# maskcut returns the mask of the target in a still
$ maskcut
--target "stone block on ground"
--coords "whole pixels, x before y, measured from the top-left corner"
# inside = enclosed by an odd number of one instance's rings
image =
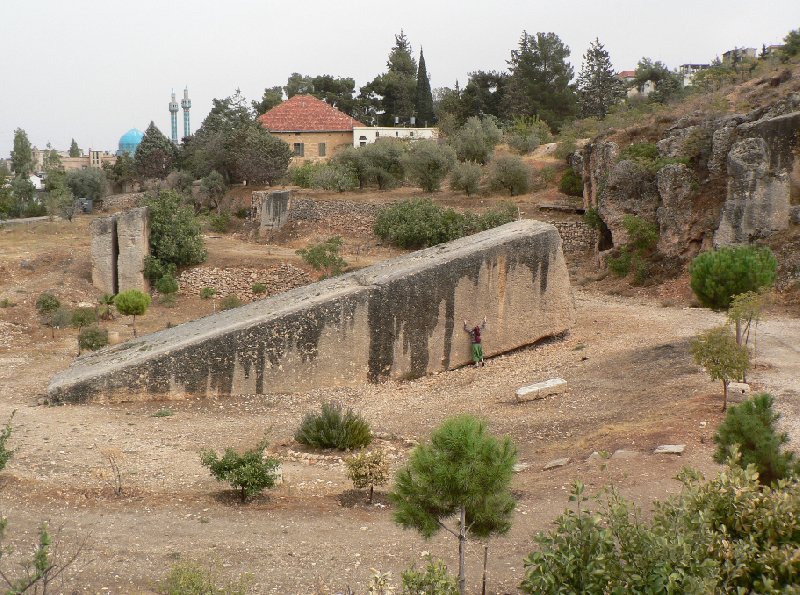
[[[150,231],[149,212],[147,207],[140,207],[116,214],[117,239],[118,243],[117,274],[118,292],[134,289],[145,292],[149,290],[149,283],[144,274],[145,259],[150,254]]]
[[[259,223],[259,232],[261,235],[281,229],[289,219],[289,215],[291,204],[292,192],[289,190],[267,192],[261,191],[253,193],[253,198],[257,205],[256,210]]]
[[[666,445],[660,445],[654,450],[654,454],[669,454],[680,455],[684,452],[685,448],[685,444],[668,444]]]
[[[570,457],[565,457],[549,461],[543,468],[543,470],[548,470],[562,467],[568,465],[571,461]]]
[[[91,246],[92,283],[96,288],[105,293],[112,294],[117,294],[117,258],[118,252],[116,220],[114,217],[95,218],[90,224]]]
[[[529,400],[536,400],[551,395],[559,394],[565,392],[567,388],[567,383],[564,379],[558,378],[552,378],[547,380],[518,388],[515,394],[517,403]]]
[[[751,394],[750,385],[747,383],[731,382],[728,386],[728,402],[740,403],[749,399]]]

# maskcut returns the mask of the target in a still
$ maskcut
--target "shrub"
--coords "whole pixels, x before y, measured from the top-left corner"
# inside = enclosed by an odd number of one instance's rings
[[[576,138],[569,136],[563,136],[557,144],[554,154],[558,159],[566,159],[577,150],[577,142]]]
[[[710,376],[712,380],[719,380],[723,383],[724,393],[724,400],[722,410],[726,411],[728,386],[731,380],[742,379],[750,366],[749,353],[746,347],[738,344],[735,337],[727,326],[720,326],[708,330],[697,336],[691,343],[691,351],[696,363],[704,367]]]
[[[768,247],[737,246],[724,248],[699,254],[690,264],[691,287],[701,304],[716,310],[724,310],[728,308],[734,296],[749,291],[758,291],[763,288],[772,286],[775,280],[777,271],[777,259]]]
[[[45,324],[51,328],[53,339],[55,329],[61,329],[70,326],[72,322],[72,313],[66,308],[62,307],[45,316]]]
[[[256,283],[252,285],[251,290],[254,294],[258,295],[262,295],[266,293],[267,291],[267,286],[263,283]]]
[[[132,315],[132,326],[135,338],[137,335],[135,325],[135,319],[137,315],[140,316],[145,314],[150,305],[152,300],[150,295],[135,289],[131,289],[119,293],[114,299],[115,308],[123,315]]]
[[[456,162],[451,170],[450,185],[453,190],[464,192],[467,196],[471,196],[479,191],[481,179],[483,175],[483,167],[478,163],[471,161],[466,161],[462,162]]]
[[[600,215],[597,207],[591,207],[586,209],[583,216],[583,221],[590,227],[598,230],[602,228],[603,221]]]
[[[316,165],[312,171],[311,178],[311,187],[332,191],[341,192],[351,191],[359,187],[359,181],[357,177],[351,169],[343,165],[326,163],[321,163]]]
[[[237,209],[235,214],[237,218],[242,219],[247,219],[250,215],[250,209],[243,207],[238,209]]]
[[[455,154],[452,149],[433,140],[420,140],[412,144],[408,152],[404,155],[402,163],[407,177],[412,183],[427,192],[433,192],[439,190],[455,159]]]
[[[629,243],[638,251],[645,251],[653,249],[657,243],[659,238],[658,228],[655,224],[635,215],[625,215],[623,218],[623,225],[628,233]]]
[[[372,440],[372,434],[368,424],[362,417],[349,408],[345,411],[340,403],[330,402],[322,405],[320,413],[310,413],[305,416],[295,435],[295,440],[299,443],[318,448],[335,448],[341,450],[346,450],[366,447]]]
[[[466,122],[455,134],[450,137],[449,141],[459,161],[472,161],[483,164],[487,162],[494,148],[502,138],[502,132],[497,125],[494,117],[490,116],[482,118],[474,116],[469,118]]]
[[[228,229],[230,225],[230,215],[226,212],[218,214],[213,214],[209,216],[209,225],[212,230],[219,233],[225,233]]]
[[[758,394],[740,405],[731,407],[713,439],[718,446],[713,458],[719,463],[723,463],[729,458],[732,445],[738,445],[741,456],[739,463],[743,468],[752,464],[758,472],[760,483],[767,485],[791,475],[797,471],[797,465],[794,454],[790,451],[781,451],[781,447],[788,443],[789,439],[786,433],[776,431],[776,423],[781,415],[772,411],[773,397],[768,394]]]
[[[496,155],[490,163],[488,176],[491,189],[497,190],[508,190],[511,196],[515,196],[528,192],[531,185],[531,169],[519,156],[511,155]]]
[[[145,257],[143,274],[150,282],[154,284],[165,275],[170,275],[174,277],[177,273],[177,267],[171,263],[165,263],[152,256],[149,255]]]
[[[94,308],[86,307],[79,307],[74,310],[71,315],[71,325],[80,329],[86,326],[88,326],[97,322],[97,314]]]
[[[49,293],[41,293],[37,299],[36,304],[36,308],[40,315],[45,315],[56,311],[61,305],[57,297]]]
[[[247,498],[258,494],[268,488],[274,487],[276,480],[276,471],[281,463],[275,458],[264,459],[264,452],[267,445],[266,441],[262,441],[253,449],[240,454],[231,448],[227,448],[221,458],[213,450],[205,450],[201,452],[201,463],[210,470],[211,474],[219,481],[229,482],[233,488],[239,490],[241,501],[245,502]]]
[[[99,200],[105,196],[107,189],[107,181],[104,170],[92,167],[84,169],[71,171],[66,174],[66,184],[74,196],[78,198],[88,198],[94,200]]]
[[[384,450],[377,450],[372,452],[363,452],[350,458],[346,461],[347,473],[348,478],[353,482],[354,488],[359,489],[369,488],[369,493],[368,502],[372,503],[374,490],[375,486],[385,485],[389,479],[389,463]]]
[[[231,294],[226,296],[220,300],[220,310],[227,310],[237,308],[244,304],[235,294]]]
[[[317,271],[321,271],[325,277],[340,275],[349,264],[339,255],[339,251],[343,242],[340,236],[334,236],[321,243],[312,246],[306,249],[297,250],[296,252],[306,263]]]
[[[208,569],[195,562],[184,562],[173,565],[159,592],[163,595],[245,595],[250,592],[250,586],[252,582],[252,576],[244,575],[234,582],[222,582],[217,572]]]
[[[291,183],[302,188],[311,188],[312,175],[316,166],[311,162],[307,162],[303,164],[295,166],[296,165],[291,166],[288,171],[289,178]]]
[[[156,290],[161,294],[167,295],[176,293],[179,289],[179,285],[178,282],[171,274],[167,273],[158,280],[155,284]]]
[[[95,351],[108,345],[109,341],[108,336],[108,331],[95,325],[93,325],[81,329],[78,338],[79,350],[86,350]]]
[[[505,132],[505,141],[511,149],[520,154],[527,154],[534,150],[542,143],[550,142],[551,135],[548,125],[537,117],[529,118],[522,118],[516,117],[514,122]]]
[[[0,471],[4,470],[8,462],[13,456],[15,450],[7,448],[7,443],[12,434],[13,430],[12,422],[16,411],[13,410],[4,428],[0,429]]]
[[[561,192],[569,196],[583,197],[583,182],[582,177],[577,174],[572,168],[568,168],[562,176],[559,184],[559,188]]]
[[[173,191],[164,191],[146,200],[146,204],[149,208],[151,229],[150,242],[152,256],[165,265],[172,264],[178,267],[195,265],[205,261],[207,254],[203,246],[202,231],[199,223],[192,208],[181,204],[181,195]]]
[[[202,192],[208,200],[207,205],[214,209],[218,208],[222,199],[227,191],[227,184],[222,174],[213,169],[209,174],[202,178],[200,186]]]
[[[630,272],[633,255],[631,251],[624,245],[619,251],[618,256],[608,256],[606,262],[609,269],[613,274],[619,277],[626,277]]]
[[[200,289],[200,294],[199,294],[201,299],[209,299],[213,297],[216,293],[215,289],[211,287],[204,287]]]
[[[402,572],[403,593],[410,595],[458,595],[459,591],[455,577],[449,574],[447,567],[441,560],[435,560],[428,554],[425,558],[427,563],[423,571],[418,571],[414,565]]]

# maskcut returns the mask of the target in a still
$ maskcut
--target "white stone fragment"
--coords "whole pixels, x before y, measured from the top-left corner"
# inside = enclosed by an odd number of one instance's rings
[[[660,445],[654,450],[654,454],[670,454],[681,455],[685,449],[685,444],[669,444],[665,445]]]
[[[545,381],[521,387],[516,390],[516,399],[518,403],[524,400],[533,400],[543,398],[550,395],[563,393],[567,387],[567,381],[561,378],[552,378]]]
[[[547,463],[543,468],[543,470],[548,470],[556,468],[562,467],[570,463],[571,459],[568,457],[564,457],[566,458],[561,458],[553,460]]]

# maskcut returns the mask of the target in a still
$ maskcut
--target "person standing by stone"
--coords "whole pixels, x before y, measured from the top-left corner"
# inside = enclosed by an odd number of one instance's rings
[[[482,345],[482,331],[486,328],[487,320],[485,315],[481,324],[482,325],[477,325],[470,329],[467,320],[463,320],[464,326],[464,331],[470,335],[472,356],[475,367],[480,367],[485,365],[484,360],[484,355]]]

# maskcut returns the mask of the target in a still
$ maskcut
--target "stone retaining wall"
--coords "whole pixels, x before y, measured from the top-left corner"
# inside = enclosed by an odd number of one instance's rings
[[[596,230],[582,221],[560,221],[552,223],[558,230],[563,242],[563,251],[568,254],[576,254],[588,252],[593,252],[596,250],[598,238]]]
[[[566,331],[574,322],[574,305],[560,236],[554,226],[540,222],[523,220],[297,289],[82,356],[52,380],[49,391],[52,401],[126,400],[183,396],[296,392],[322,386],[355,385],[367,382],[419,377],[471,363],[469,338],[460,326],[463,318],[475,323],[487,315],[489,323],[484,335],[484,349],[490,357]]]

